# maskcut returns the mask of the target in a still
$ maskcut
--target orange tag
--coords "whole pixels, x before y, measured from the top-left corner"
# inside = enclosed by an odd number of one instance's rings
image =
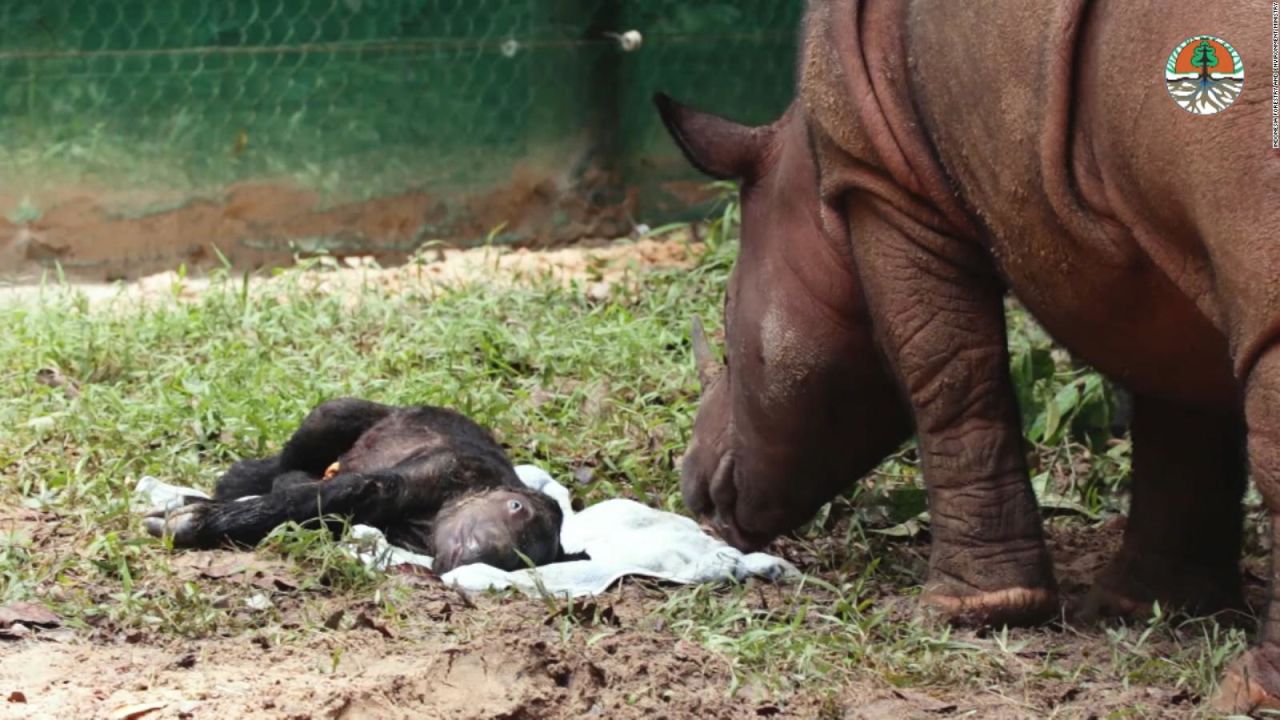
[[[340,463],[341,462],[335,461],[325,470],[322,480],[326,482],[341,472]]]

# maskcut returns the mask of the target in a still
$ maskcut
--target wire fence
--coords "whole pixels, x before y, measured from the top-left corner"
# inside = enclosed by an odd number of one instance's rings
[[[216,251],[242,266],[281,261],[300,251],[396,255],[428,240],[548,243],[626,232],[632,222],[660,222],[687,213],[701,183],[684,165],[662,131],[648,99],[656,89],[742,120],[763,123],[780,113],[790,98],[801,0],[332,0],[0,0],[0,271],[25,271],[58,263],[68,271],[127,277],[184,263],[215,262]],[[626,29],[640,32],[640,47],[627,52],[617,36]]]

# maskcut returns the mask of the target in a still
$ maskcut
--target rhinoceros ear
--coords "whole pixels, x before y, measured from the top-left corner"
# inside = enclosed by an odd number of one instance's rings
[[[685,156],[699,171],[718,179],[744,179],[751,175],[758,159],[763,154],[767,128],[757,128],[741,125],[721,117],[684,106],[663,93],[655,93],[653,100],[665,126]]]

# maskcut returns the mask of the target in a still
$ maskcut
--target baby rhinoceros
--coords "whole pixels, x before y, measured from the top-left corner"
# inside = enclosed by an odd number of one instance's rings
[[[520,569],[528,560],[539,566],[564,558],[558,538],[564,514],[553,499],[522,484],[506,454],[487,430],[455,411],[431,406],[395,407],[346,397],[321,404],[309,414],[278,456],[238,461],[218,480],[212,501],[197,501],[172,511],[151,513],[145,520],[147,531],[156,536],[170,535],[177,546],[211,548],[226,542],[255,545],[279,525],[289,521],[340,529],[343,519],[379,528],[393,545],[433,556],[437,574],[474,562],[509,570]]]

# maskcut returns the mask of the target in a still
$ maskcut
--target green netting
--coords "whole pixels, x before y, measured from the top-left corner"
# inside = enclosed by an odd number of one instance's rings
[[[661,0],[0,0],[0,208],[9,223],[0,233],[29,229],[20,259],[56,257],[71,266],[106,262],[108,252],[67,251],[86,242],[51,211],[74,196],[111,218],[143,219],[206,202],[208,213],[233,205],[237,190],[259,182],[287,188],[305,215],[345,206],[354,219],[283,223],[284,209],[255,225],[255,209],[240,207],[237,229],[194,235],[215,238],[223,251],[296,248],[299,238],[342,251],[397,249],[433,237],[472,242],[505,221],[507,240],[549,240],[617,231],[623,219],[660,223],[687,206],[687,193],[668,193],[672,181],[692,179],[657,123],[648,99],[656,89],[748,121],[765,121],[779,114],[790,97],[800,0],[724,0],[716,3]],[[417,194],[421,200],[390,233],[380,233],[353,203]],[[625,53],[611,34],[632,28],[643,34],[642,48]],[[145,251],[121,250],[162,265],[163,243],[153,237]]]

